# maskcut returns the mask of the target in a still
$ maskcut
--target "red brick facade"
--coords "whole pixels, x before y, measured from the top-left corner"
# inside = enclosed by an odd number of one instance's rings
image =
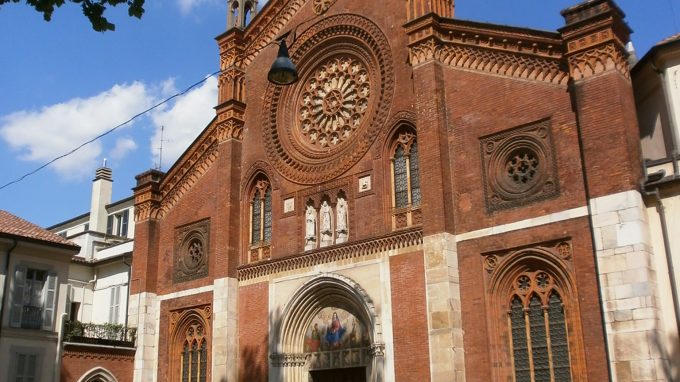
[[[636,123],[623,46],[629,34],[616,7],[608,0],[591,1],[592,8],[564,13],[568,24],[557,33],[456,20],[451,1],[372,2],[349,0],[318,2],[271,0],[246,30],[233,29],[217,37],[221,53],[220,95],[217,116],[166,174],[153,171],[138,176],[132,294],[148,293],[160,299],[157,354],[137,354],[140,361],[158,360],[157,380],[174,376],[171,318],[189,308],[220,312],[205,320],[206,331],[238,353],[234,358],[221,348],[209,357],[209,365],[227,363],[223,372],[244,381],[265,381],[273,375],[282,377],[340,364],[364,367],[369,380],[421,381],[462,374],[469,381],[512,380],[513,356],[507,318],[508,300],[499,286],[523,272],[546,270],[563,300],[572,381],[605,380],[609,377],[590,219],[584,213],[571,218],[568,211],[584,209],[589,198],[636,189],[640,175]],[[345,309],[367,327],[360,359],[347,352],[326,363],[313,364],[302,346],[307,327],[324,307]],[[277,51],[264,46],[299,24],[297,32],[288,42],[301,80],[286,88],[268,83],[265,74]],[[409,206],[398,208],[398,153],[395,143],[405,131],[417,145],[417,157],[406,152],[404,182]],[[493,228],[549,215],[560,218],[533,223],[498,234]],[[207,226],[209,233],[198,237],[191,257],[182,251],[194,243],[184,227]],[[308,286],[321,278],[331,286],[308,292],[322,301],[318,306],[305,301]],[[440,343],[442,333],[463,333],[462,349]],[[207,276],[191,277],[192,261],[207,263]],[[217,302],[226,292],[238,295],[232,308]],[[451,239],[453,249],[433,246],[439,235]],[[432,285],[437,279],[449,284],[443,297]],[[339,210],[345,201],[349,212],[345,228]],[[326,203],[333,210],[332,223],[323,221]],[[331,4],[327,12],[310,22],[326,2]],[[235,291],[222,286],[223,280],[235,280]],[[453,353],[464,354],[464,362],[454,362]],[[238,338],[228,338],[226,332],[233,327]],[[311,223],[305,212],[311,209],[316,219]],[[442,313],[439,298],[449,310]],[[221,330],[214,330],[219,314]]]
[[[133,382],[133,375],[134,357],[135,353],[134,349],[114,349],[70,344],[65,346],[63,353],[60,380],[65,382],[69,381],[92,380],[96,377],[100,377],[103,380],[108,381],[112,377],[119,382]]]
[[[427,316],[426,311],[424,270],[423,257],[422,253],[413,253],[391,257],[390,262],[393,309],[393,321],[400,323],[399,330],[404,333],[395,339],[395,378],[400,381],[425,381],[430,379],[429,366],[429,352],[427,339]]]

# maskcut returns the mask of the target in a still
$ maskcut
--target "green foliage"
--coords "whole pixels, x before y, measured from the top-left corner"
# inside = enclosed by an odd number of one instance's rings
[[[33,7],[37,12],[42,13],[45,21],[50,21],[55,8],[59,8],[67,2],[71,3],[80,4],[84,15],[88,18],[94,30],[100,32],[111,31],[115,30],[115,25],[107,20],[104,14],[108,6],[114,7],[122,4],[126,4],[128,8],[128,16],[140,19],[145,11],[143,7],[145,0],[25,0],[26,4]],[[0,0],[0,6],[10,3],[18,3],[22,0]]]
[[[126,328],[123,324],[107,323],[100,324],[88,323],[84,323],[77,321],[66,321],[64,328],[64,338],[66,342],[76,341],[74,342],[97,343],[104,341],[125,341],[134,342],[136,337],[136,328]],[[84,339],[94,339],[100,341],[87,341]]]

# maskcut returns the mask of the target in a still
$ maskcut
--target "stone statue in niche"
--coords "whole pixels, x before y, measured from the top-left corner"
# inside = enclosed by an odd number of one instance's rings
[[[343,243],[347,241],[348,237],[348,210],[347,201],[341,196],[338,198],[336,210],[336,243]]]
[[[328,201],[324,200],[321,205],[320,212],[320,232],[321,238],[320,243],[320,247],[324,247],[333,244],[332,212],[332,208],[328,203]]]
[[[316,242],[317,238],[316,235],[317,217],[317,213],[315,208],[311,205],[307,205],[305,217],[305,250],[310,250],[316,248]]]

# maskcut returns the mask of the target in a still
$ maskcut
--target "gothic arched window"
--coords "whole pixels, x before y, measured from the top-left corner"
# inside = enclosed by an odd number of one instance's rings
[[[250,228],[249,243],[251,248],[249,261],[255,261],[268,258],[268,247],[272,238],[272,191],[270,183],[267,180],[261,179],[255,182],[252,193],[252,197],[250,200]]]
[[[556,287],[553,279],[548,273],[541,271],[535,272],[524,272],[517,277],[513,284],[513,291],[510,298],[508,314],[509,330],[511,340],[514,374],[516,382],[532,382],[571,381],[571,376],[567,330],[563,301]]]
[[[257,245],[261,243],[268,243],[271,239],[272,217],[272,209],[271,188],[268,182],[260,179],[256,184],[253,196],[251,200],[251,245]]]
[[[183,342],[180,362],[181,368],[181,382],[205,382],[207,374],[207,340],[205,337],[204,328],[199,322],[195,321],[190,324],[186,330],[186,337]]]
[[[404,228],[420,222],[420,216],[419,209],[421,201],[421,191],[419,177],[418,145],[415,133],[410,129],[403,128],[397,135],[396,139],[392,147],[391,169],[392,181],[392,192],[393,228]]]

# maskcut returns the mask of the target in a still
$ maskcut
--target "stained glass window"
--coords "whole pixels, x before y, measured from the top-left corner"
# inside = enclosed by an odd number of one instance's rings
[[[529,297],[527,306],[516,294],[512,298],[510,304],[510,333],[512,338],[513,360],[516,382],[567,382],[571,381],[568,341],[564,310],[560,296],[554,288],[554,283],[551,277],[545,272],[524,273],[516,279],[514,286],[515,293]],[[549,294],[547,307],[543,304]]]
[[[207,368],[207,345],[205,340],[203,340],[201,345],[200,352],[200,375],[199,382],[206,382]]]
[[[186,336],[184,340],[181,355],[181,382],[206,382],[208,363],[207,365],[208,357],[207,353],[208,348],[203,325],[196,321],[186,328]]]
[[[197,342],[193,341],[191,348],[191,382],[196,382],[198,378],[198,363],[199,353],[197,347]]]
[[[411,146],[409,160],[410,181],[411,189],[411,197],[412,205],[416,206],[420,205],[421,197],[419,178],[418,153],[418,148],[417,141],[414,140]]]
[[[533,295],[530,301],[529,308],[529,316],[531,343],[534,372],[534,378],[535,382],[550,382],[550,372],[549,357],[547,349],[546,324],[544,319],[542,305],[540,299],[537,295]]]
[[[189,368],[190,362],[189,364],[190,358],[190,354],[188,342],[185,342],[182,353],[182,382],[189,382],[189,374],[190,366]]]
[[[394,158],[394,171],[395,205],[396,208],[403,208],[408,206],[408,192],[406,162],[406,158],[404,154],[404,149],[400,144],[395,151]]]
[[[548,318],[549,316],[551,350],[553,361],[553,365],[556,382],[565,382],[571,380],[570,373],[569,356],[565,317],[561,299],[556,293],[552,293],[549,299]]]
[[[271,241],[272,229],[272,202],[271,187],[268,187],[265,193],[264,204],[264,225],[263,230],[264,230],[263,234],[264,242],[268,243]]]
[[[262,205],[261,207],[260,192],[258,189],[253,196],[252,205],[252,215],[251,222],[252,226],[251,239],[251,244],[256,244],[260,242],[261,213]]]
[[[513,343],[513,347],[515,370],[516,382],[531,382],[531,374],[528,351],[528,345],[526,335],[526,325],[523,306],[521,300],[515,296],[511,304],[511,310],[510,314],[511,320],[511,330]]]

